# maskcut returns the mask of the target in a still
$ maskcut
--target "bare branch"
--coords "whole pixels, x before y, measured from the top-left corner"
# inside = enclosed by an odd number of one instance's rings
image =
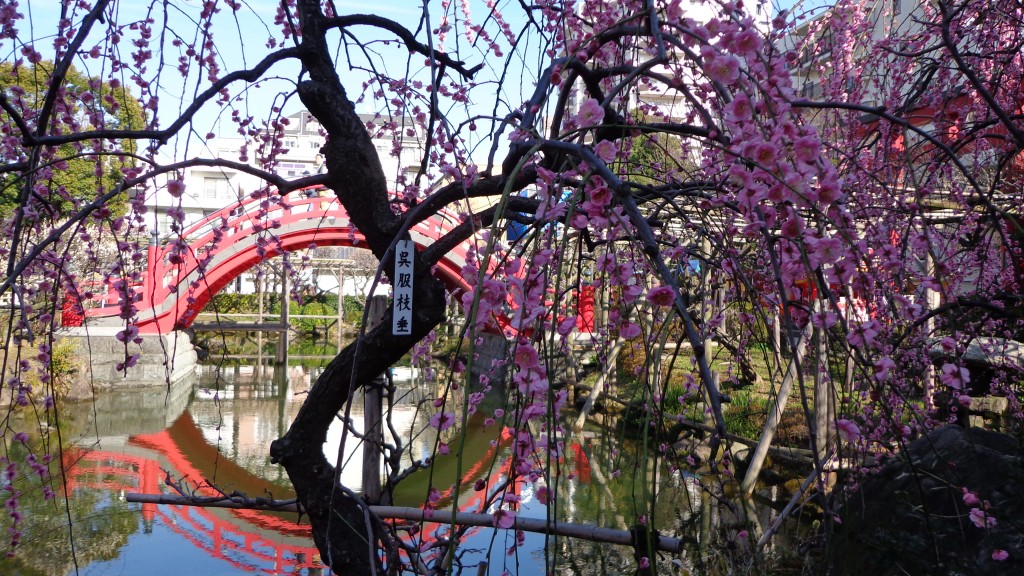
[[[419,53],[459,72],[465,78],[472,79],[479,70],[483,68],[484,62],[470,68],[466,68],[465,63],[452,58],[446,53],[434,50],[418,41],[411,31],[394,21],[380,16],[368,14],[356,14],[324,19],[324,29],[339,28],[361,25],[371,26],[390,31],[400,38],[410,51]]]

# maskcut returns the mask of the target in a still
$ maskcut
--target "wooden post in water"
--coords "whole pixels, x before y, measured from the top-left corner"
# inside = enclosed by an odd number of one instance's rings
[[[280,316],[281,324],[281,329],[279,335],[275,359],[275,363],[280,364],[286,364],[289,341],[289,296],[287,272],[282,260],[281,275],[281,312]]]
[[[383,442],[382,424],[383,416],[383,391],[385,384],[384,375],[375,378],[370,385],[364,388],[364,430],[362,492],[363,498],[367,503],[378,503],[381,498],[382,489],[380,468]],[[388,305],[388,298],[384,296],[373,296],[367,303],[368,309],[367,332],[382,323]]]
[[[339,262],[338,273],[338,308],[337,345],[337,352],[340,353],[342,349],[342,345],[344,318],[344,264]]]

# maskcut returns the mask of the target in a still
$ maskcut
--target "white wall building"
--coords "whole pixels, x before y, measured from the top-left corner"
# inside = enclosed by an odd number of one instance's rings
[[[832,8],[821,10],[795,27],[792,32],[776,46],[781,50],[795,50],[798,57],[791,69],[795,88],[799,96],[809,99],[821,99],[826,92],[825,85],[834,78],[836,67],[848,56],[832,53],[837,40],[830,18],[833,14]],[[924,16],[922,3],[915,0],[875,0],[864,5],[861,16],[868,24],[871,32],[844,40],[854,46],[854,59],[864,59],[866,49],[886,38],[908,37],[922,30],[921,20]],[[877,52],[871,62],[856,62],[857,67],[865,67],[859,81],[847,81],[846,85],[837,87],[858,95],[858,103],[870,106],[880,105],[879,92],[880,85],[891,83],[886,63]],[[911,84],[906,84],[905,89],[911,89]]]
[[[259,178],[229,167],[201,167],[187,168],[184,174],[185,191],[180,199],[173,198],[163,186],[153,195],[148,204],[151,210],[151,228],[164,240],[172,231],[168,209],[178,205],[185,213],[186,227],[247,196],[265,184]],[[281,144],[286,151],[278,155],[272,171],[287,179],[293,179],[318,173],[323,169],[323,159],[319,152],[325,141],[320,124],[304,109],[287,117],[288,121],[281,136]],[[415,172],[419,164],[424,142],[411,121],[399,122],[403,136],[397,146],[390,132],[381,129],[390,120],[366,114],[360,116],[368,127],[373,126],[377,132],[371,134],[390,187],[394,188],[402,172]],[[257,166],[259,141],[237,137],[218,137],[205,142],[206,151],[200,157],[220,159]],[[400,150],[397,156],[391,154],[396,147]],[[414,130],[412,137],[408,132]]]
[[[184,228],[244,199],[266,184],[260,178],[234,168],[221,166],[198,166],[184,170],[185,191],[180,198],[173,197],[163,185],[148,200],[150,237],[163,243],[175,233],[168,210],[179,208],[185,213]],[[286,150],[278,155],[272,170],[281,177],[291,180],[315,174],[323,170],[323,158],[320,151],[326,139],[319,123],[304,109],[288,116],[280,137],[281,146]],[[360,116],[370,132],[390,187],[394,190],[403,173],[415,173],[419,166],[424,144],[419,131],[409,119],[396,121],[402,137],[397,139],[385,128],[390,119],[365,114]],[[217,137],[207,141],[201,157],[231,161],[258,167],[260,140],[237,137]],[[301,275],[307,278],[315,277],[319,289],[327,291],[337,291],[338,283],[336,275],[305,270]],[[344,283],[345,294],[361,295],[366,292],[366,283],[354,276],[347,276]],[[334,259],[350,259],[352,248],[320,248],[316,256]],[[235,291],[255,292],[252,274],[244,274],[234,285]]]

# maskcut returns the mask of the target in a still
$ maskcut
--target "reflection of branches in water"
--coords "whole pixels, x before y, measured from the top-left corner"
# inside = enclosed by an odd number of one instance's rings
[[[10,558],[0,555],[0,574],[62,574],[75,573],[79,567],[117,558],[131,535],[137,533],[141,526],[148,532],[152,528],[139,518],[138,510],[119,500],[107,498],[104,492],[87,487],[74,488],[66,500],[60,501],[45,498],[41,484],[26,485],[30,477],[22,475],[17,478],[11,486],[18,499],[18,511],[24,516],[17,528],[25,535],[18,543],[16,556]],[[79,466],[79,473],[83,476],[92,471],[82,469],[91,465],[98,469],[94,473],[98,480],[103,480],[100,463],[88,463],[73,456],[69,456],[63,464],[69,468]],[[22,445],[17,442],[5,447],[9,458],[24,458]],[[11,514],[2,514],[0,518],[0,529],[9,536]],[[52,490],[63,493],[63,485],[53,485]],[[55,484],[60,480],[53,478]]]
[[[601,489],[601,505],[598,509],[602,511],[607,507],[613,513],[616,525],[623,529],[626,529],[626,523],[625,519],[619,511],[615,503],[615,498],[609,488],[608,483],[598,465],[597,459],[590,459],[589,463],[591,470],[592,478],[596,479],[598,484]],[[598,518],[599,522],[602,519]]]
[[[385,503],[389,503],[394,486],[416,471],[429,466],[429,461],[415,458],[412,449],[418,440],[426,438],[425,434],[428,430],[425,418],[418,427],[423,406],[428,402],[425,387],[417,385],[418,379],[414,377],[411,388],[399,391],[392,376],[388,374],[386,378],[386,388],[385,421],[394,443],[393,445],[385,444],[384,448],[385,452],[384,457],[388,470],[385,480]],[[414,412],[408,432],[408,444],[403,443],[401,434],[394,424],[395,406],[411,407]],[[403,468],[402,458],[407,460]]]
[[[736,535],[756,520],[759,525],[766,525],[773,510],[766,507],[750,510],[734,508],[725,485],[732,480],[717,476],[700,477],[676,470],[659,473],[657,483],[658,505],[651,523],[662,534],[672,534],[680,537],[684,548],[678,556],[660,555],[657,560],[659,572],[673,574],[683,570],[702,573],[723,562],[736,560],[725,556],[751,554],[749,543]],[[632,488],[639,480],[624,474],[615,478],[609,473],[608,466],[627,468],[631,460],[642,457],[642,449],[626,443],[616,443],[613,447],[607,439],[592,452],[589,462],[590,482],[581,482],[578,477],[563,484],[564,488],[559,491],[561,499],[574,499],[578,506],[589,505],[597,515],[608,512],[619,527],[627,524],[622,503],[632,501]],[[612,546],[583,541],[556,540],[549,541],[547,550],[566,569],[559,574],[583,575],[633,572],[636,566],[633,548],[626,546]],[[586,514],[587,510],[579,510],[580,515]]]
[[[626,574],[635,572],[636,563],[633,558],[633,548],[626,546],[618,546],[580,540],[571,540],[563,538],[558,540],[551,546],[553,554],[564,567],[559,573],[564,576],[602,576],[606,574]]]

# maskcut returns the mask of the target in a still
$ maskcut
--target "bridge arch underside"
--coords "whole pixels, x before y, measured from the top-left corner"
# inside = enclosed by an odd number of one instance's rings
[[[301,231],[276,236],[274,241],[264,246],[264,254],[259,253],[256,243],[247,246],[223,259],[216,259],[204,273],[193,272],[191,281],[179,283],[179,292],[171,293],[162,309],[145,310],[140,313],[138,326],[141,333],[168,333],[174,330],[188,328],[213,297],[242,274],[266,260],[311,247],[343,246],[367,249],[361,235],[355,234],[348,228],[318,228],[314,230]],[[444,284],[450,293],[459,294],[469,288],[461,273],[463,263],[446,257],[441,259],[434,268],[433,276]],[[414,230],[410,236],[421,251],[430,242]]]

